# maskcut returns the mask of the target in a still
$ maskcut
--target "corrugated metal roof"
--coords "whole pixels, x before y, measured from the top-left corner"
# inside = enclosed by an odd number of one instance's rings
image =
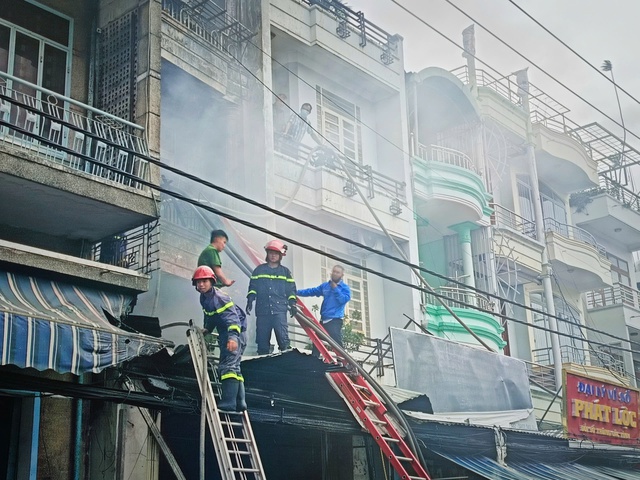
[[[509,463],[502,465],[487,456],[459,456],[437,452],[443,457],[485,478],[492,480],[530,480],[534,479],[549,480],[640,480],[640,472],[601,466],[588,466],[576,463],[546,463],[542,462],[522,463]]]

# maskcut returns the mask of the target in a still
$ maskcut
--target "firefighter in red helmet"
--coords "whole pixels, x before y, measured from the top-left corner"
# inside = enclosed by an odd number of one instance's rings
[[[251,313],[255,301],[257,354],[261,355],[270,353],[271,347],[270,342],[272,330],[274,331],[280,352],[290,348],[290,343],[286,316],[289,311],[293,317],[296,312],[296,285],[289,269],[281,264],[282,258],[287,253],[287,247],[281,240],[271,240],[265,245],[266,257],[266,263],[258,266],[252,273],[248,289],[246,310],[247,314]]]
[[[218,366],[219,377],[222,385],[222,395],[217,407],[221,410],[230,411],[241,411],[247,408],[245,399],[244,380],[240,367],[241,358],[246,346],[246,329],[247,325],[246,316],[242,309],[236,305],[227,294],[215,287],[216,277],[212,269],[204,265],[197,268],[192,277],[192,283],[200,294],[200,301],[204,315],[204,334],[209,333],[216,329],[218,333],[218,340],[220,352],[220,360]]]

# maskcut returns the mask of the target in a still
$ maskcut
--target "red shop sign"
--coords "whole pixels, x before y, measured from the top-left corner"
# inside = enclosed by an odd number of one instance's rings
[[[639,436],[638,399],[639,395],[638,390],[610,383],[580,375],[564,370],[564,391],[565,403],[564,407],[565,431],[569,438],[587,439],[600,443],[623,445],[637,445]]]

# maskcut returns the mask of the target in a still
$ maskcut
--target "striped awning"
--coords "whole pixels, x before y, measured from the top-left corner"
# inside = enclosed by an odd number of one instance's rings
[[[0,271],[0,365],[15,365],[22,368],[33,368],[41,371],[50,369],[60,373],[81,374],[85,372],[98,372],[107,367],[113,366],[141,355],[151,355],[172,344],[168,341],[141,334],[127,332],[110,323],[105,312],[113,318],[120,319],[122,314],[127,311],[134,297],[40,278]]]

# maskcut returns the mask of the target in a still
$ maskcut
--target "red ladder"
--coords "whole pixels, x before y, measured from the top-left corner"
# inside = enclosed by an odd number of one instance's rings
[[[401,424],[386,408],[369,383],[354,369],[350,372],[329,372],[328,376],[333,387],[341,392],[353,414],[362,426],[369,432],[401,479],[424,480],[431,480],[427,472],[411,449],[404,440],[403,436],[395,425]],[[334,364],[332,354],[320,339],[312,327],[308,326],[307,322],[312,321],[318,328],[325,330],[299,298],[297,304],[299,308],[296,318],[322,356],[325,363]],[[248,243],[229,223],[225,222],[228,227],[236,233],[241,246],[256,266],[263,263],[257,252],[250,247]],[[345,365],[355,365],[355,361],[350,358],[338,358]]]
[[[427,472],[411,449],[404,440],[403,436],[394,424],[398,423],[384,405],[383,401],[379,398],[364,377],[354,372],[329,372],[328,375],[334,388],[342,393],[351,411],[365,429],[369,432],[401,479],[431,480]],[[298,299],[297,305],[301,313],[296,314],[296,318],[322,356],[325,363],[334,363],[332,355],[314,330],[306,323],[312,320],[319,328],[323,328],[302,302]],[[339,357],[338,359],[346,364],[353,363],[353,359],[346,359]]]

